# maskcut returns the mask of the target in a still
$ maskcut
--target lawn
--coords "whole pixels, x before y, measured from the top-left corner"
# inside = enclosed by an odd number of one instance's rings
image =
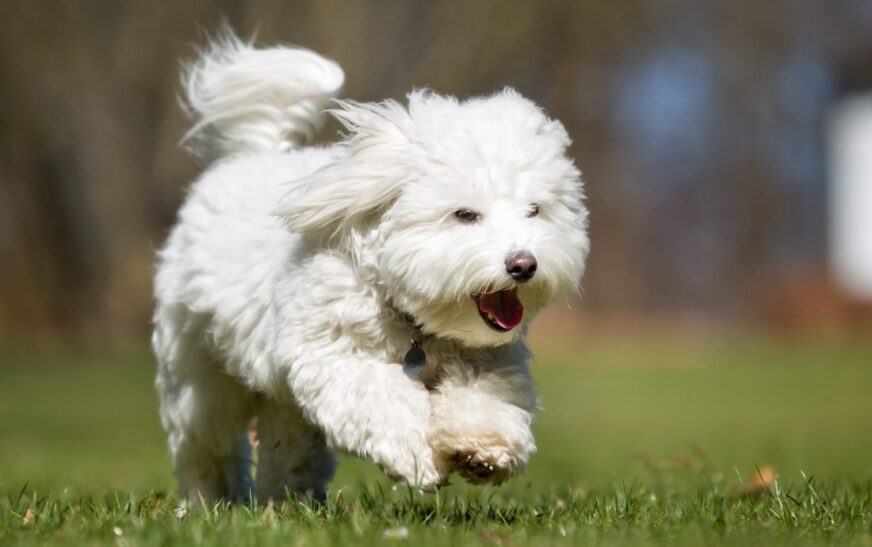
[[[526,474],[499,488],[472,488],[455,482],[437,495],[420,495],[392,485],[369,463],[345,457],[325,507],[295,503],[276,507],[218,507],[211,511],[182,511],[172,493],[174,486],[152,390],[152,362],[144,345],[69,350],[14,347],[0,350],[0,544],[249,545],[371,544],[375,543],[533,545],[572,543],[625,544],[872,544],[872,341],[773,340],[742,336],[636,341],[610,336],[597,340],[582,340],[563,350],[544,347],[535,371],[544,408],[535,426],[539,447]]]

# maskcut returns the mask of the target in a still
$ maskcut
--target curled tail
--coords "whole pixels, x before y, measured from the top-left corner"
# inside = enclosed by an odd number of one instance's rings
[[[211,43],[196,61],[183,69],[184,106],[193,124],[182,141],[192,153],[206,163],[226,155],[244,152],[293,149],[309,144],[324,123],[324,111],[341,90],[345,75],[337,63],[306,49],[290,47],[256,48],[249,42],[243,42],[230,31],[225,31],[219,39]]]

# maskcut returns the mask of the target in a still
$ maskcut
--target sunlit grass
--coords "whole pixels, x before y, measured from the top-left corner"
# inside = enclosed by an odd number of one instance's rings
[[[535,426],[539,447],[526,474],[499,488],[473,488],[456,483],[432,497],[393,487],[371,464],[346,458],[334,483],[326,506],[292,503],[279,507],[218,507],[211,511],[179,510],[152,387],[153,362],[143,346],[99,350],[7,349],[0,354],[0,543],[224,544],[366,544],[383,541],[411,541],[428,544],[550,544],[563,541],[615,544],[783,543],[853,543],[865,545],[872,543],[872,343],[779,342],[740,338],[687,343],[629,343],[584,341],[577,351],[549,356],[534,367],[544,407]],[[777,479],[749,486],[766,467],[774,470]]]

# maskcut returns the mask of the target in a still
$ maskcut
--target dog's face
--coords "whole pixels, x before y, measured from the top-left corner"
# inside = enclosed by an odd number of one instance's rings
[[[383,218],[384,240],[378,268],[396,305],[416,318],[426,331],[454,338],[471,345],[500,345],[516,339],[524,324],[556,296],[575,287],[581,275],[588,245],[585,228],[586,218],[578,172],[564,154],[569,141],[562,127],[544,116],[533,104],[513,93],[461,103],[424,97],[411,103],[410,112],[419,151],[416,161],[416,175],[406,182],[396,202]]]
[[[491,97],[460,102],[430,94],[411,94],[408,111],[393,103],[379,107],[351,105],[378,114],[369,122],[383,126],[367,134],[368,141],[361,151],[345,160],[354,172],[370,168],[359,191],[379,202],[366,208],[360,200],[344,211],[345,228],[354,229],[353,218],[366,219],[376,242],[364,260],[371,263],[395,308],[414,317],[425,332],[456,339],[470,346],[496,346],[516,340],[529,320],[557,296],[575,288],[582,273],[588,249],[587,218],[579,172],[565,154],[569,139],[560,123],[548,119],[535,105],[510,90]],[[361,121],[346,122],[353,131],[350,147],[360,138]]]

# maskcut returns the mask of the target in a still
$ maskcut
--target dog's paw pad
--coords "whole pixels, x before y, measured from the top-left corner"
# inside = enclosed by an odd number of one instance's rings
[[[512,473],[511,469],[502,468],[492,461],[482,457],[477,453],[465,452],[457,452],[451,458],[457,472],[467,481],[474,484],[492,483],[496,485],[500,484],[509,478]]]

